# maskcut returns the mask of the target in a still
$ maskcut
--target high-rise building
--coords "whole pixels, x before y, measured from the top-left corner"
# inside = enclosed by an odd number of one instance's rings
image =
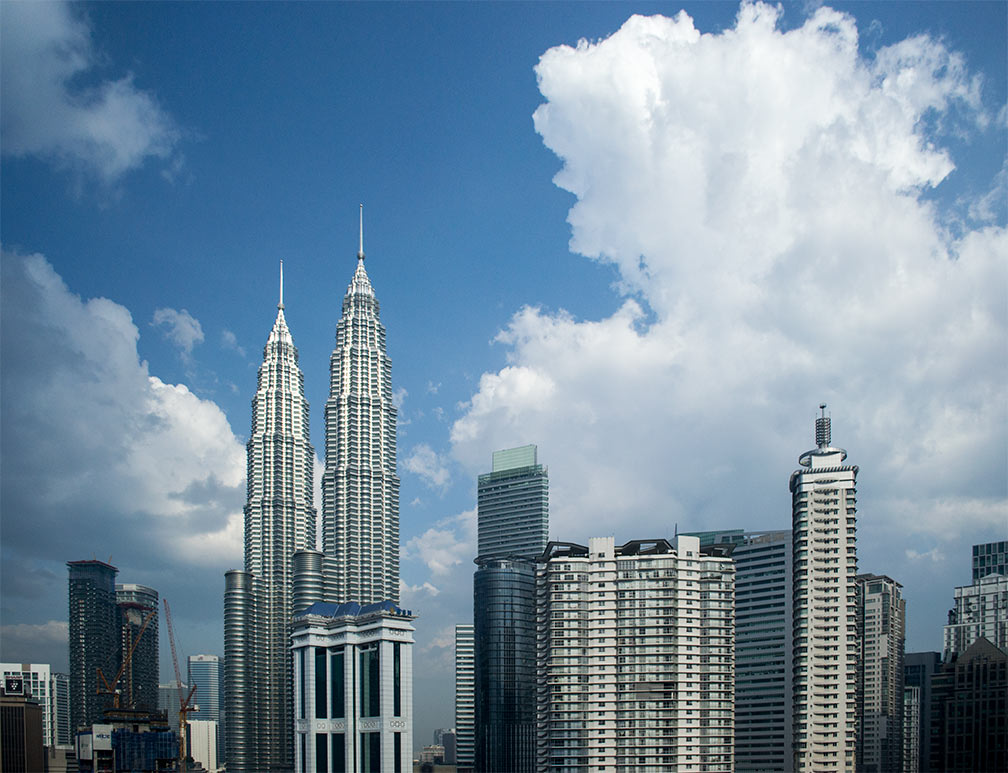
[[[12,674],[4,678],[0,695],[0,771],[39,771],[44,770],[43,709],[35,698],[28,694],[20,674]]]
[[[213,773],[218,770],[218,724],[216,720],[198,719],[187,719],[187,730],[186,747],[195,762],[201,763],[204,769]]]
[[[946,773],[969,773],[973,771],[1008,771],[1008,654],[1005,650],[980,637],[961,652],[953,653],[932,678],[932,703],[930,735],[930,769]]]
[[[136,584],[116,584],[116,599],[119,613],[120,635],[120,651],[124,657],[133,648],[133,653],[123,672],[119,687],[121,693],[120,706],[148,711],[154,711],[158,705],[159,664],[158,609],[158,591],[145,586]],[[144,629],[143,622],[152,611],[153,615]]]
[[[234,772],[290,771],[293,766],[292,720],[293,716],[292,669],[289,641],[293,586],[293,558],[295,551],[314,547],[316,514],[312,502],[314,452],[309,439],[309,409],[296,349],[284,315],[282,266],[277,318],[265,346],[252,405],[251,433],[247,444],[247,500],[244,510],[244,571],[232,570],[226,573],[224,616],[225,648],[225,700],[229,711],[226,746],[228,770]]]
[[[459,773],[470,773],[474,770],[475,750],[475,684],[474,661],[474,625],[458,624],[455,628],[455,720],[456,742],[456,762]]]
[[[111,695],[97,693],[97,670],[101,669],[107,679],[112,680],[118,671],[120,651],[120,629],[115,587],[116,567],[97,560],[68,561],[69,582],[68,650],[70,671],[70,692],[71,726],[73,733],[78,727],[102,721],[104,709],[112,707]]]
[[[905,604],[900,583],[887,576],[863,574],[857,576],[859,629],[861,634],[858,687],[860,696],[858,755],[858,770],[867,773],[885,773],[902,770],[904,711],[904,672]]]
[[[1008,540],[974,545],[972,551],[972,580],[975,584],[981,578],[990,574],[1008,575]]]
[[[487,773],[522,773],[535,770],[536,716],[536,611],[535,564],[548,543],[548,469],[538,463],[535,444],[493,452],[492,472],[478,476],[478,554],[474,583],[475,767]]]
[[[790,771],[792,764],[792,578],[793,557],[790,530],[746,533],[741,529],[692,533],[700,539],[701,549],[709,545],[732,546],[731,557],[735,563],[735,770],[741,773],[749,771]]]
[[[159,684],[158,699],[158,710],[165,712],[167,723],[173,733],[179,733],[180,687],[183,698],[189,695],[189,686],[175,681]]]
[[[220,717],[220,658],[216,655],[201,654],[188,656],[188,683],[196,686],[196,692],[193,699],[200,709],[190,715],[193,719],[219,721]]]
[[[798,457],[801,467],[791,475],[794,578],[793,583],[793,727],[795,770],[823,773],[856,769],[858,652],[856,520],[856,486],[857,466],[844,464],[847,451],[831,446],[831,419],[824,414],[815,421],[816,447]]]
[[[51,713],[53,746],[68,746],[72,744],[70,701],[70,679],[68,674],[62,673],[53,673],[51,679]]]
[[[56,714],[55,710],[53,673],[51,675],[50,664],[18,663],[0,663],[0,673],[5,680],[9,677],[22,677],[23,695],[39,704],[42,710],[43,744],[47,747],[54,746],[57,742]]]
[[[919,709],[916,718],[916,729],[904,727],[904,773],[930,773],[930,734],[932,705],[931,696],[932,677],[941,668],[941,655],[937,652],[905,653],[904,660],[904,683],[907,688],[914,688],[918,690]],[[916,739],[916,751],[907,752],[907,738]]]
[[[954,589],[954,607],[948,612],[948,623],[944,628],[943,660],[948,661],[953,655],[963,652],[982,637],[1001,649],[1008,649],[1008,575],[998,574],[986,574],[968,586],[959,586]]]
[[[364,265],[362,226],[357,266],[342,303],[342,314],[337,325],[335,346],[330,359],[330,392],[325,408],[325,468],[322,481],[322,533],[325,575],[333,590],[332,601],[354,601],[365,604],[387,600],[399,602],[399,478],[396,471],[396,432],[397,410],[393,402],[390,360],[386,353],[386,331],[379,318],[379,304]]]
[[[617,547],[612,537],[590,538],[588,546],[550,542],[538,571],[538,770],[570,773],[585,771],[733,771],[734,595],[734,565],[717,546],[701,550],[698,537],[679,535],[674,545],[665,540],[632,541]]]
[[[538,463],[536,445],[528,445],[520,447],[495,451],[492,457],[492,472],[478,476],[478,555],[481,560],[518,557],[535,560],[542,554],[548,540],[548,469]]]
[[[903,754],[902,773],[920,773],[920,750],[921,688],[917,686],[904,685],[903,744]]]
[[[316,602],[294,615],[292,635],[295,693],[295,767],[297,771],[392,773],[403,773],[412,760],[413,695],[412,684],[413,615],[388,600],[371,604]]]

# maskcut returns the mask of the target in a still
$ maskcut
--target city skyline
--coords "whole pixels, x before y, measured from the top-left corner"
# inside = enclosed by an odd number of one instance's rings
[[[633,12],[672,14],[678,7],[643,5],[35,5],[3,4],[2,357],[2,660],[66,664],[66,561],[96,556],[170,600],[182,653],[223,653],[222,571],[241,567],[248,406],[266,325],[276,305],[276,263],[285,260],[288,318],[300,351],[315,443],[319,447],[339,303],[357,248],[359,203],[367,209],[368,272],[381,297],[399,426],[402,606],[417,612],[416,691],[434,710],[417,716],[416,739],[450,723],[453,624],[470,622],[477,478],[493,450],[535,443],[551,468],[550,538],[574,541],[719,529],[776,530],[791,525],[787,477],[808,442],[818,402],[829,402],[843,444],[858,463],[858,571],[890,575],[905,588],[908,651],[938,650],[954,587],[970,583],[970,545],[1005,539],[1006,504],[1005,49],[1004,4],[835,4],[843,16],[812,8],[685,4],[690,19],[628,19]],[[161,680],[171,662],[162,636]],[[916,66],[915,88],[897,77]],[[28,87],[28,65],[45,87]],[[748,55],[768,69],[739,67]]]

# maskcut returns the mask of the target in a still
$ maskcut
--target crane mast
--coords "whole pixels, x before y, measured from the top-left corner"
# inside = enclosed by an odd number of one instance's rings
[[[196,691],[196,685],[192,685],[187,696],[184,692],[177,656],[169,603],[166,597],[163,601],[165,609],[166,619],[179,700],[179,737],[178,768],[180,772],[184,770],[185,760],[187,721],[188,714],[199,709],[191,701]]]

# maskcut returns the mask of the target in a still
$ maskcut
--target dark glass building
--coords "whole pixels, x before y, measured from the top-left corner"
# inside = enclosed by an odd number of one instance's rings
[[[930,773],[930,728],[932,700],[931,695],[931,681],[934,674],[941,666],[941,656],[939,652],[926,652],[906,653],[904,659],[904,687],[919,688],[919,712],[916,718],[918,730],[914,734],[911,728],[904,728],[904,734],[915,736],[917,740],[917,751],[916,756],[919,766],[919,773]]]
[[[493,559],[481,564],[474,578],[475,643],[476,760],[475,769],[484,773],[522,773],[535,770],[536,752],[536,587],[534,562],[522,559]]]
[[[108,680],[113,680],[119,668],[120,638],[119,615],[116,599],[115,579],[118,569],[98,560],[68,561],[69,578],[68,650],[70,671],[70,696],[71,728],[74,734],[79,726],[102,722],[104,710],[112,705],[111,696],[96,694],[96,671],[100,668]]]
[[[990,574],[1008,575],[1008,541],[1000,541],[998,542],[980,544],[972,546],[972,582],[976,583],[982,578]]]

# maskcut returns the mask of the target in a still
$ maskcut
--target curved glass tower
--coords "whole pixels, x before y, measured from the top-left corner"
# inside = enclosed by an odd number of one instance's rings
[[[325,408],[326,460],[322,483],[323,509],[322,539],[335,600],[367,603],[399,599],[399,479],[396,472],[396,428],[397,410],[392,401],[390,361],[386,353],[386,334],[379,318],[379,305],[365,269],[362,237],[356,270],[345,295],[330,364],[330,393]]]
[[[293,765],[292,730],[290,720],[293,714],[291,657],[289,647],[294,551],[314,548],[316,514],[312,504],[313,450],[309,440],[309,406],[304,396],[303,375],[298,365],[298,354],[284,317],[282,269],[278,314],[266,344],[256,393],[252,401],[252,426],[247,448],[247,502],[244,510],[245,570],[226,573],[225,608],[225,692],[229,715],[227,749],[229,771],[288,771]]]

